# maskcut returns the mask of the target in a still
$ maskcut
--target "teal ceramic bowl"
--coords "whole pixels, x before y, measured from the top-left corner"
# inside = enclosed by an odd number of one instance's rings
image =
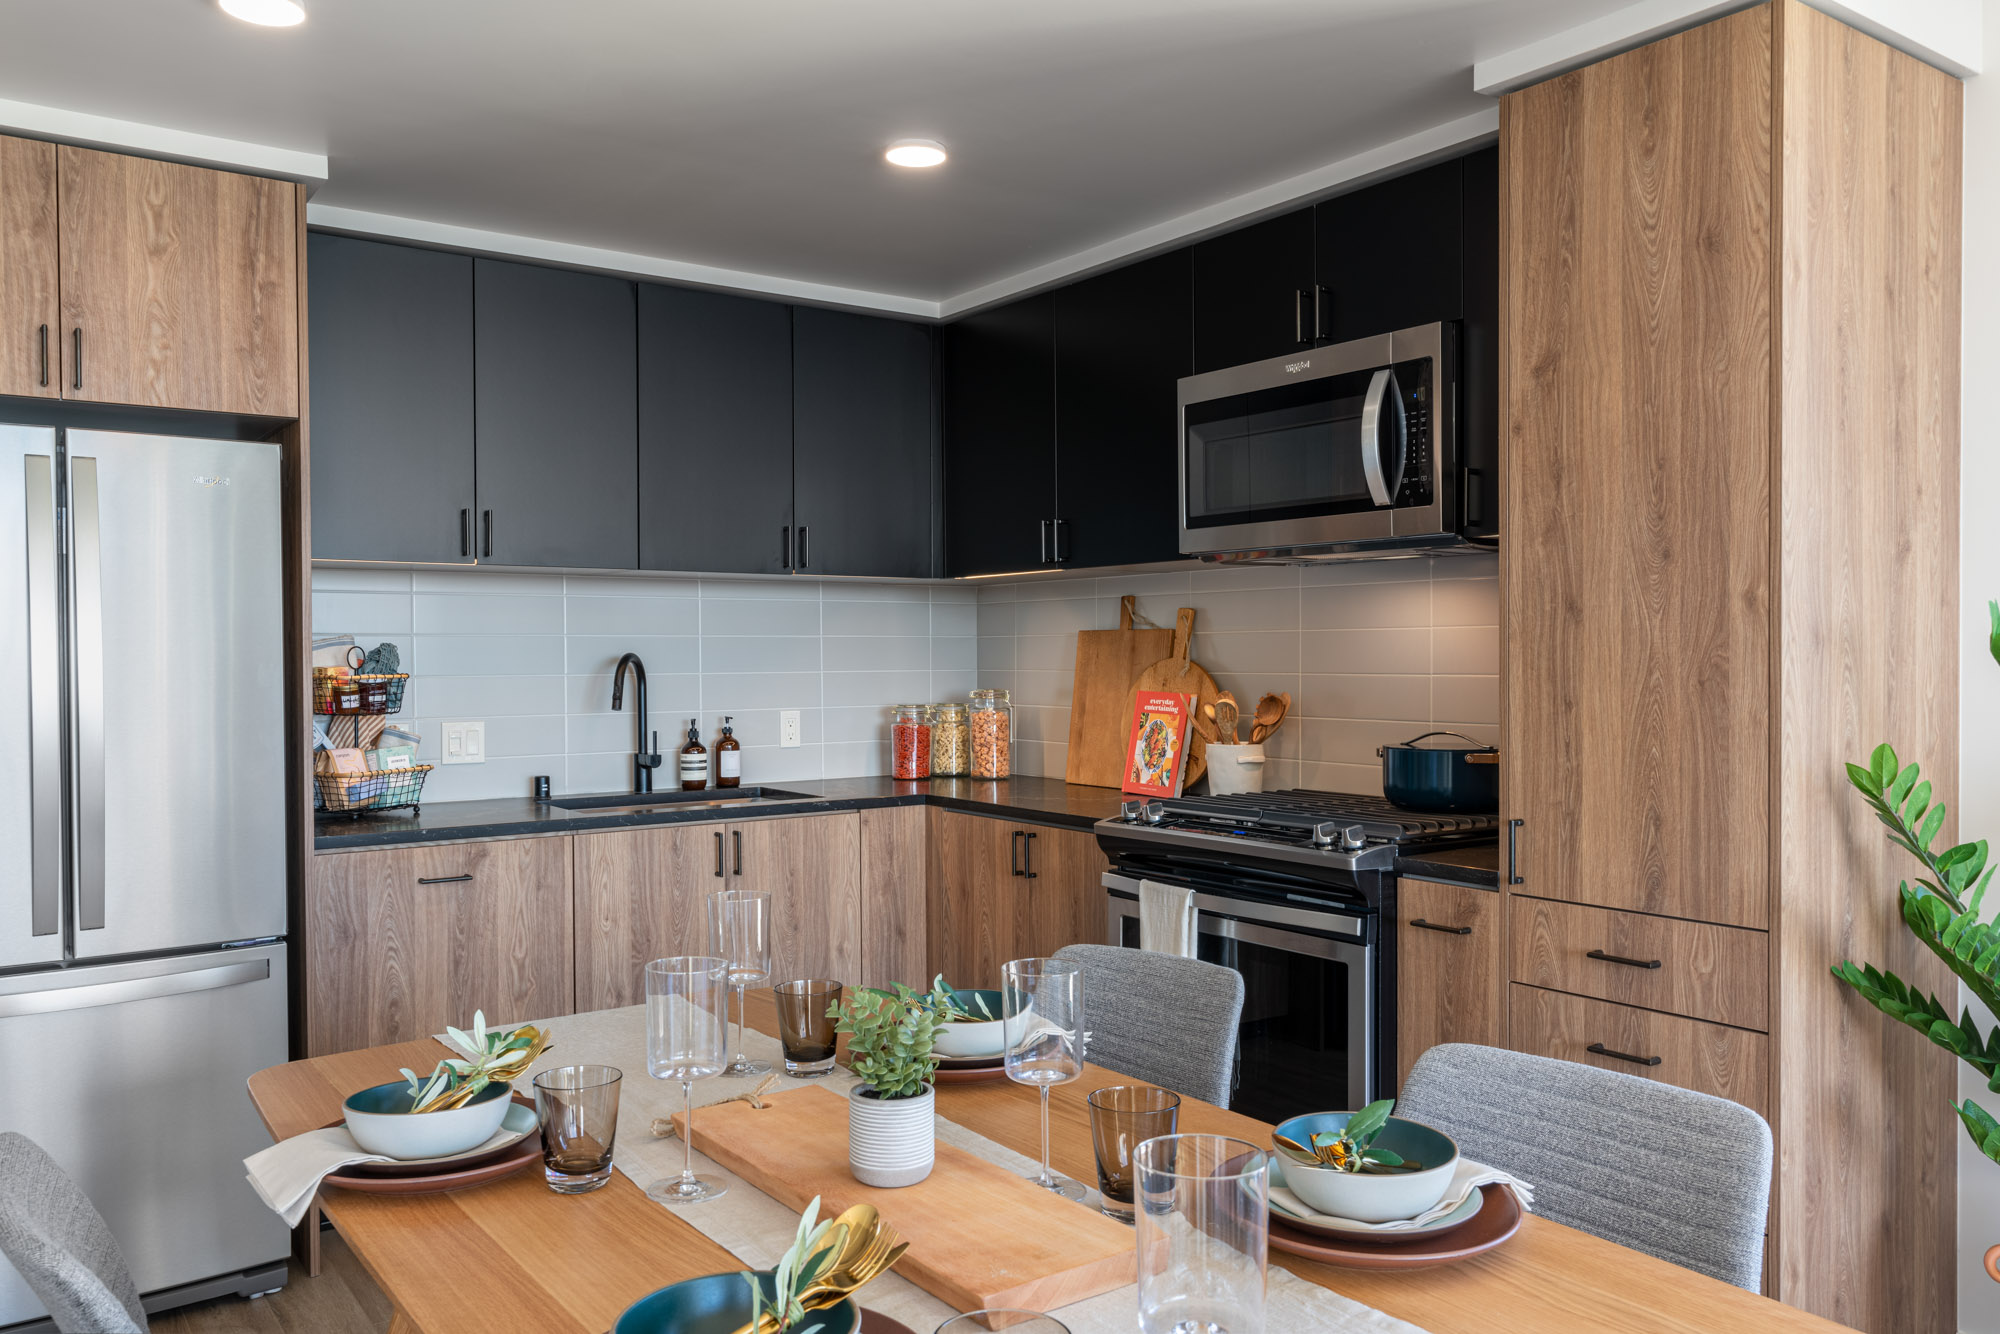
[[[1424,1165],[1422,1170],[1384,1173],[1354,1173],[1304,1163],[1273,1146],[1272,1153],[1284,1159],[1284,1182],[1304,1203],[1319,1213],[1363,1222],[1378,1223],[1411,1218],[1437,1204],[1449,1186],[1459,1155],[1454,1140],[1427,1125],[1391,1116],[1373,1144]],[[1352,1112],[1309,1114],[1292,1118],[1276,1126],[1276,1133],[1303,1145],[1311,1145],[1311,1135],[1344,1129]]]
[[[741,1273],[728,1273],[688,1280],[657,1290],[632,1305],[619,1318],[611,1334],[732,1334],[751,1319],[751,1302],[748,1287]],[[821,1324],[823,1334],[854,1334],[859,1325],[858,1312],[850,1299],[811,1314],[807,1321]],[[774,1273],[765,1270],[757,1275],[768,1300],[774,1289]]]
[[[982,1059],[1004,1055],[1005,1041],[1001,991],[973,989],[955,989],[952,995],[959,1006],[974,1014],[982,1013],[976,999],[983,1000],[987,1011],[996,1017],[990,1021],[947,1023],[936,1032],[933,1049],[939,1056],[955,1060]]]
[[[509,1107],[511,1085],[491,1083],[463,1106],[445,1111],[413,1112],[409,1084],[401,1080],[361,1090],[347,1098],[343,1105],[348,1132],[364,1151],[400,1160],[442,1157],[464,1152],[482,1144],[499,1130]]]

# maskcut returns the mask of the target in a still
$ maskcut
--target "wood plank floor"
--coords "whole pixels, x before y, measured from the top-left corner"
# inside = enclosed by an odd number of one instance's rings
[[[161,1315],[150,1322],[155,1334],[382,1334],[389,1329],[392,1307],[337,1234],[329,1229],[321,1236],[322,1272],[318,1278],[308,1278],[295,1260],[286,1286],[271,1296],[252,1299],[228,1297]]]

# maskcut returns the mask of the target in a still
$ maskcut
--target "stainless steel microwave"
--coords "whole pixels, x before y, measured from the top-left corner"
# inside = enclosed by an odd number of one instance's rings
[[[1224,561],[1309,560],[1382,550],[1458,545],[1458,350],[1455,324],[1431,324],[1185,378],[1179,381],[1180,550],[1183,554]]]

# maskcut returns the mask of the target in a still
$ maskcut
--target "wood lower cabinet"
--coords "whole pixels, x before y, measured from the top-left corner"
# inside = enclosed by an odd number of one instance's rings
[[[1510,1044],[1515,1050],[1592,1065],[1663,1082],[1736,1101],[1765,1116],[1770,1116],[1768,1039],[1764,1034],[1517,984],[1510,985]]]
[[[299,400],[298,186],[284,181],[66,146],[57,149],[61,327],[55,354],[65,398],[95,402],[279,417],[297,416]]]
[[[0,394],[51,397],[59,396],[57,354],[61,318],[58,303],[56,147],[50,143],[0,136]]]
[[[466,1022],[480,1009],[495,1024],[545,1018],[574,1012],[570,839],[553,836],[320,855],[312,859],[306,922],[307,1055],[316,1055],[418,1039]]]
[[[865,810],[859,813],[861,917],[861,984],[885,989],[900,981],[921,989],[933,975],[927,971],[928,921],[926,888],[927,812],[923,806],[912,806]]]
[[[730,824],[729,888],[768,892],[772,897],[772,979],[827,978],[845,981],[860,976],[862,919],[859,815],[851,813],[758,819]]]
[[[929,974],[942,973],[953,986],[997,988],[1002,965],[1016,958],[1045,957],[1068,944],[1105,942],[1105,893],[1100,878],[1108,865],[1090,832],[1033,825],[945,809],[932,809],[929,867]]]
[[[1762,932],[1515,896],[1510,899],[1509,977],[1513,981],[1761,1031],[1769,1028],[1768,936]]]
[[[1107,899],[1102,877],[1109,864],[1091,832],[1043,826],[1019,827],[1022,874],[1015,903],[1011,958],[1048,957],[1068,944],[1107,944]]]
[[[1499,891],[1403,878],[1398,883],[1396,950],[1397,1081],[1399,1088],[1417,1058],[1432,1046],[1453,1042],[1504,1046],[1506,1023],[1501,898]]]

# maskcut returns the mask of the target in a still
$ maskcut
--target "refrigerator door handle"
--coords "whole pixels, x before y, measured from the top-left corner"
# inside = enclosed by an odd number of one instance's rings
[[[0,996],[0,1018],[74,1010],[146,1000],[210,990],[266,980],[272,975],[269,957],[146,977],[22,992]]]
[[[104,682],[101,552],[97,458],[71,456],[69,469],[72,567],[74,743],[75,771],[75,874],[78,930],[103,929],[106,923],[105,849]]]
[[[28,589],[28,656],[29,660],[31,932],[35,937],[58,934],[62,867],[61,681],[59,648],[57,519],[53,456],[29,454],[25,459],[26,509],[25,518]]]

